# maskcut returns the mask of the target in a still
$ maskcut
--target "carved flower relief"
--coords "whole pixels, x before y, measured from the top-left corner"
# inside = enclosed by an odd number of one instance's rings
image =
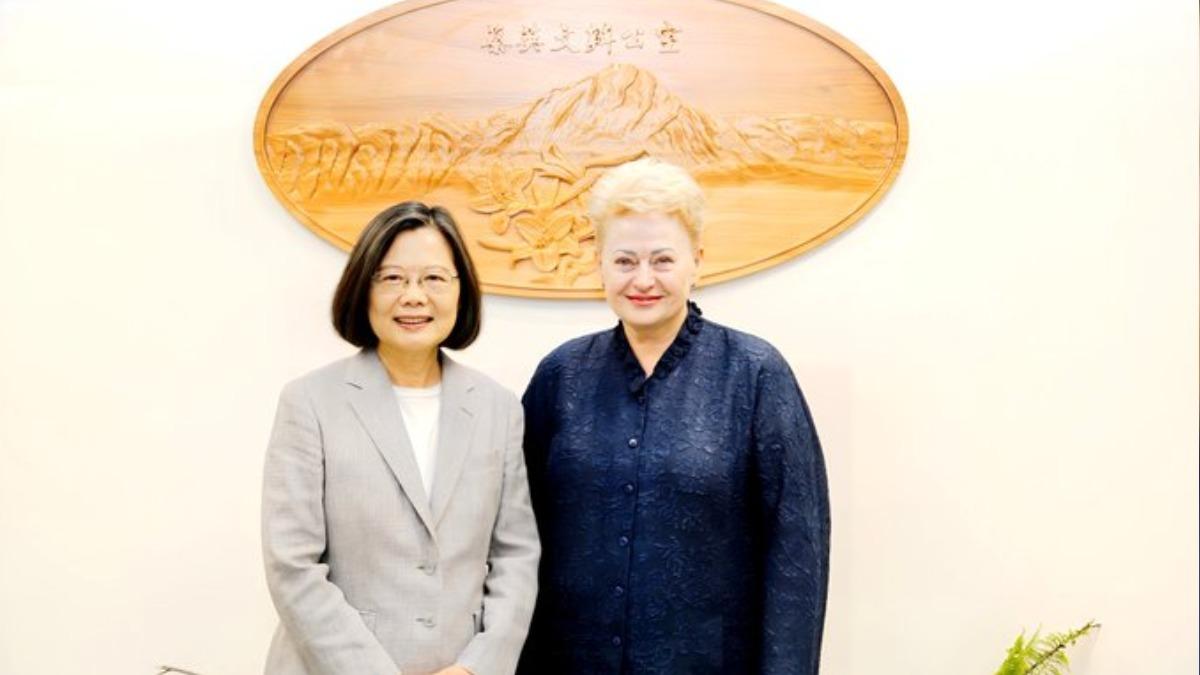
[[[559,266],[558,271],[563,284],[572,285],[579,277],[595,270],[599,266],[594,246],[583,249],[579,258],[568,257],[564,258]],[[534,280],[543,283],[550,283],[554,279],[544,276]]]
[[[513,220],[514,226],[526,244],[514,250],[514,255],[528,253],[534,265],[539,271],[546,272],[553,271],[558,265],[560,255],[578,256],[580,251],[579,241],[572,236],[577,215],[570,212],[561,212],[557,213],[550,209],[541,208],[531,212],[520,213]]]
[[[584,248],[582,241],[595,235],[590,219],[579,210],[566,205],[576,194],[560,195],[560,188],[579,177],[573,170],[580,171],[552,153],[550,159],[556,160],[554,166],[544,163],[532,168],[517,168],[496,161],[485,171],[478,174],[470,181],[477,194],[469,203],[473,211],[490,217],[490,228],[496,236],[483,237],[479,241],[485,248],[508,253],[511,266],[528,259],[537,271],[544,273],[556,272],[568,284],[594,268],[595,252]],[[520,239],[505,235],[510,228],[515,230]],[[547,283],[554,279],[539,277],[539,281]]]
[[[538,271],[551,272],[559,268],[561,258],[566,255],[569,261],[578,262],[584,258],[593,259],[594,253],[583,248],[582,241],[595,235],[588,216],[572,211],[556,211],[549,207],[542,207],[522,212],[512,219],[513,225],[521,239],[521,243],[499,237],[485,237],[479,241],[484,247],[494,250],[510,252],[510,264],[514,265],[528,258]]]
[[[509,218],[528,208],[525,202],[524,191],[533,179],[533,169],[523,168],[516,168],[508,170],[499,162],[494,162],[487,173],[477,175],[472,182],[477,196],[469,202],[470,208],[482,214],[491,215],[492,228],[498,235],[507,230]]]

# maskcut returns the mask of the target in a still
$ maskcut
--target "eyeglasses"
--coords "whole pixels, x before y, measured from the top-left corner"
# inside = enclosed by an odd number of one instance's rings
[[[444,293],[450,290],[458,276],[445,268],[434,266],[415,271],[394,267],[383,267],[372,276],[373,283],[383,291],[392,294],[398,294],[404,292],[411,282],[415,282],[419,289],[427,293],[433,295]]]

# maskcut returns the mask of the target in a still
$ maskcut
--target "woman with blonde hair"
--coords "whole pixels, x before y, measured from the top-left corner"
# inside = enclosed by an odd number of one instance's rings
[[[619,320],[615,328],[568,341],[541,361],[523,397],[527,420],[525,448],[533,505],[543,545],[538,603],[519,671],[526,674],[563,673],[813,674],[818,671],[828,577],[829,509],[823,456],[806,403],[785,359],[766,341],[706,320],[690,298],[700,266],[703,196],[695,181],[682,169],[648,158],[613,169],[594,188],[590,209],[597,228],[604,296]]]

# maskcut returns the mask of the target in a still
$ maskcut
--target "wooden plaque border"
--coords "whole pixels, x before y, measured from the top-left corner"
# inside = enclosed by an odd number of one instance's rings
[[[897,140],[892,160],[875,190],[855,210],[818,235],[768,257],[715,274],[703,275],[698,285],[703,286],[746,276],[779,264],[817,247],[841,233],[857,222],[879,202],[894,182],[907,154],[909,126],[906,109],[896,87],[882,67],[847,38],[827,26],[793,10],[764,0],[708,0],[741,7],[777,18],[809,31],[837,47],[863,66],[884,91],[895,113]],[[406,0],[371,13],[333,32],[295,58],[274,80],[258,108],[253,129],[254,152],[258,168],[272,192],[289,213],[320,237],[343,250],[348,250],[355,242],[347,242],[325,229],[309,216],[292,207],[293,203],[270,178],[272,171],[266,155],[266,126],[281,92],[304,67],[330,48],[372,26],[411,12],[456,0]],[[524,287],[482,282],[483,291],[511,296],[554,299],[602,298],[602,292],[582,289],[555,289],[553,296]]]

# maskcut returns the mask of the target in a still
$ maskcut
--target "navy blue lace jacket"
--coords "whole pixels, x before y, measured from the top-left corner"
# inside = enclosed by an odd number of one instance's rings
[[[525,447],[532,499],[543,546],[537,606],[518,672],[527,675],[556,673],[817,674],[827,591],[830,522],[825,468],[819,443],[805,400],[784,358],[765,341],[705,320],[692,304],[686,322],[650,377],[645,376],[620,327],[565,342],[540,363],[523,398],[526,417]]]

